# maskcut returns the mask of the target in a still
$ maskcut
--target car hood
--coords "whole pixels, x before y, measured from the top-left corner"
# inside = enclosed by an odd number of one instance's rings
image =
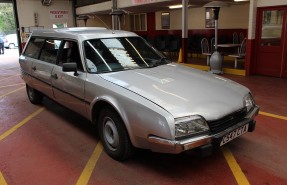
[[[174,63],[151,68],[130,70],[112,73],[101,74],[100,76],[106,80],[129,90],[153,102],[171,113],[176,118],[191,115],[201,115],[207,120],[215,120],[220,118],[243,107],[243,99],[246,94],[248,94],[249,90],[243,86],[225,78],[202,71]]]

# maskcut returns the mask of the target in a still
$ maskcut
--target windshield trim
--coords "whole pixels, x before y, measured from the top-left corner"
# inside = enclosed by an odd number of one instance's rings
[[[105,60],[100,54],[97,50],[90,42],[91,41],[87,41],[87,42],[92,48],[99,56],[104,62],[106,66],[107,66],[110,71],[112,71],[112,70],[108,64],[107,64]]]
[[[97,74],[112,72],[116,72],[128,70],[138,69],[151,68],[170,63],[171,62],[164,54],[160,52],[143,38],[139,36],[135,36],[131,37],[122,37],[100,38],[96,38],[87,40],[83,40],[83,45],[85,61],[85,65],[88,73]],[[110,50],[119,47],[116,42],[114,48],[112,39],[116,39],[119,43],[124,52],[116,53]],[[136,65],[130,65],[125,62],[127,62],[124,57],[121,57],[121,53],[122,54],[133,63]],[[102,39],[106,40],[111,39],[111,41],[105,43]],[[115,57],[114,60],[109,57]]]

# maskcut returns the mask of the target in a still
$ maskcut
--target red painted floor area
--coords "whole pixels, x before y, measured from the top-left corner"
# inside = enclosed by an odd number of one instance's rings
[[[0,171],[8,185],[67,185],[76,184],[98,142],[98,138],[94,127],[86,120],[80,116],[46,99],[43,104],[45,109],[0,142]],[[155,153],[144,150],[138,150],[137,155],[129,161],[119,162],[113,160],[102,151],[100,157],[88,180],[89,185],[113,185],[117,184],[122,185],[164,184],[169,185],[175,184],[234,185],[238,184],[220,149],[216,149],[211,156],[203,157],[195,152],[184,153],[179,155],[171,155]],[[287,185],[287,135],[287,121],[260,115],[257,118],[257,127],[254,133],[248,133],[226,145],[231,151],[241,169],[251,185]],[[0,136],[15,125],[42,107],[33,105],[29,101],[26,95],[25,88],[16,90],[25,86],[19,76],[20,72],[17,59],[9,49],[0,59]],[[258,76],[247,77],[228,75],[222,75],[244,85],[251,89],[257,102],[261,107],[262,111],[287,117],[287,79],[282,79]],[[15,90],[17,92],[2,96]],[[7,85],[18,84],[14,86]]]
[[[261,111],[267,112],[280,115],[285,116],[287,117],[287,79],[270,77],[262,76],[249,76],[245,77],[233,75],[222,75],[239,83],[244,85],[250,89],[254,96],[256,103],[261,106]]]

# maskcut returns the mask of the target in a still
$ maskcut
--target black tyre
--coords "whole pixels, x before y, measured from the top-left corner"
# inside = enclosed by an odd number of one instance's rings
[[[111,157],[116,160],[121,161],[125,160],[131,157],[134,153],[134,148],[131,143],[126,129],[122,120],[119,115],[112,110],[108,108],[105,108],[101,110],[98,123],[99,123],[99,133],[102,143],[107,154]]]
[[[26,88],[27,94],[29,99],[32,104],[38,104],[42,103],[43,97],[43,95],[38,91],[34,89],[26,84]]]

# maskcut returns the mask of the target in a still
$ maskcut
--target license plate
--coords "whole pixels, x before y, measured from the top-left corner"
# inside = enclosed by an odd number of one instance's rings
[[[229,133],[224,136],[223,137],[221,141],[220,146],[221,146],[236,138],[245,133],[249,130],[248,129],[249,124],[247,124],[243,126],[239,128],[238,128],[235,130]]]

